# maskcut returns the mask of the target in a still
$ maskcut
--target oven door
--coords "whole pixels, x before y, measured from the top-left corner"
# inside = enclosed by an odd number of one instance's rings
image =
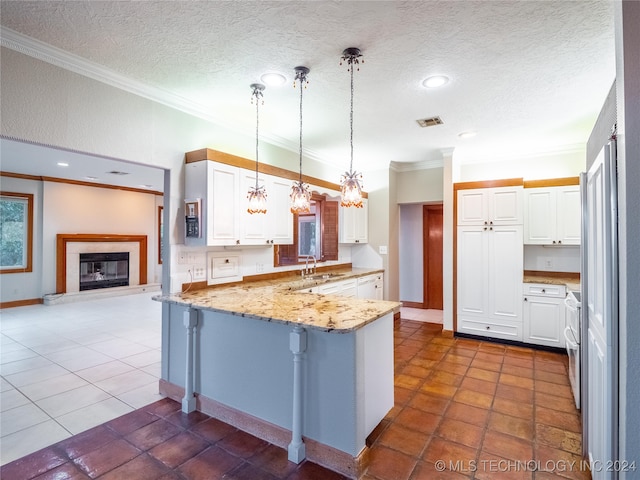
[[[569,377],[571,385],[576,406],[576,408],[580,408],[580,346],[575,337],[575,331],[569,326],[567,326],[564,331],[566,350],[567,348],[569,371]]]

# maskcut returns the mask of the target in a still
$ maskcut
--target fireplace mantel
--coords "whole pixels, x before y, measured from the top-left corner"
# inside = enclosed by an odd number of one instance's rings
[[[147,235],[141,235],[98,234],[57,234],[56,263],[56,293],[67,293],[67,247],[68,243],[105,242],[126,242],[137,243],[139,248],[139,260],[138,264],[139,272],[139,284],[147,284]]]

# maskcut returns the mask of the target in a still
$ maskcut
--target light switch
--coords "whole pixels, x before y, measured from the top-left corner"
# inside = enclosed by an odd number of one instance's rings
[[[384,255],[388,254],[388,250],[387,246],[379,246],[379,254]]]

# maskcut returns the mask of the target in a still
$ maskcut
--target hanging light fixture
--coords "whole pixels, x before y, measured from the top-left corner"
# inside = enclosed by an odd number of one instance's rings
[[[341,206],[363,208],[362,191],[362,174],[353,171],[353,120],[354,76],[354,67],[358,66],[362,55],[360,49],[352,47],[344,50],[341,57],[340,66],[344,60],[348,63],[351,79],[350,88],[351,99],[350,106],[350,166],[349,171],[342,174],[340,183],[341,187]]]
[[[310,70],[307,67],[299,66],[294,69],[296,73],[294,80],[294,89],[296,86],[296,82],[300,81],[300,101],[299,112],[300,124],[299,147],[299,180],[293,183],[290,196],[291,212],[295,214],[310,213],[310,204],[311,194],[309,189],[309,185],[304,183],[302,179],[302,128],[303,122],[302,118],[303,91],[308,83],[307,76]]]
[[[259,170],[258,172],[259,159],[258,155],[259,133],[259,107],[260,103],[264,104],[263,96],[263,92],[265,88],[264,84],[255,83],[250,85],[252,92],[252,97],[251,99],[252,105],[255,99],[256,109],[256,151],[255,174],[255,187],[250,187],[248,193],[247,197],[249,201],[247,210],[249,214],[261,213],[265,214],[267,211],[267,196],[264,186],[259,186],[258,180]]]

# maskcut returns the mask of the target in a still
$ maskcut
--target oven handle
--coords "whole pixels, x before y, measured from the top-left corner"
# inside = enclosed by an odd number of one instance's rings
[[[578,346],[578,343],[574,341],[574,336],[572,332],[571,334],[571,329],[569,326],[565,327],[564,333],[566,344],[567,349],[576,350],[577,350]]]

